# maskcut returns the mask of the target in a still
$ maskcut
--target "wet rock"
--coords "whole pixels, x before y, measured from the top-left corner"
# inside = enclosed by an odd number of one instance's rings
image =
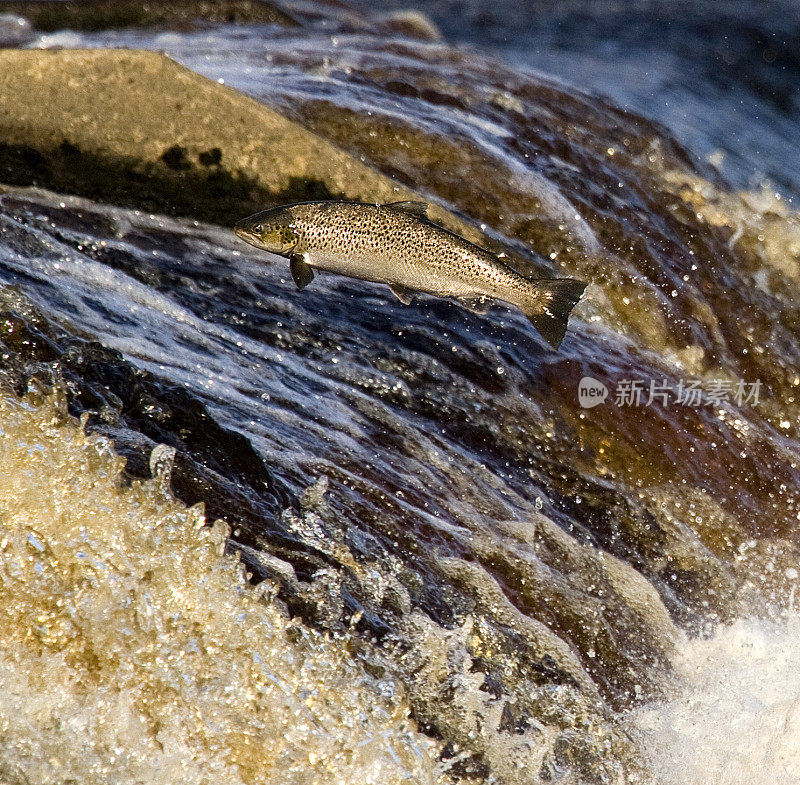
[[[81,51],[12,51],[0,52],[0,181],[18,185],[39,185],[116,204],[230,225],[240,218],[269,205],[313,199],[336,198],[388,202],[419,196],[271,109],[231,89],[196,74],[161,55],[152,52],[121,50]],[[480,236],[475,229],[434,205],[431,216],[474,240]]]
[[[171,479],[172,491],[187,504],[204,502],[209,519],[224,517],[244,542],[261,548],[276,536],[270,551],[283,556],[295,549],[279,522],[282,511],[297,503],[290,491],[279,481],[245,437],[218,424],[201,401],[186,390],[166,382],[124,360],[120,353],[70,334],[53,324],[16,290],[8,287],[0,292],[0,336],[2,377],[21,394],[31,385],[49,387],[62,384],[67,391],[69,412],[75,416],[85,415],[87,430],[99,432],[114,440],[117,451],[127,460],[126,473],[129,478],[149,478],[152,449],[161,444],[175,449]],[[314,556],[306,546],[296,542],[304,556],[294,565],[302,575],[330,563],[321,553]]]
[[[270,23],[286,26],[297,26],[297,21],[290,14],[276,5],[258,0],[222,0],[218,2],[208,2],[204,0],[165,0],[143,3],[114,0],[83,0],[79,2],[58,0],[30,0],[26,2],[9,2],[4,4],[8,12],[23,15],[29,19],[37,30],[48,32],[63,29],[87,31],[131,27],[169,27],[175,29],[187,29],[211,22]]]
[[[393,657],[417,719],[427,730],[473,750],[464,771],[499,770],[512,775],[530,747],[537,748],[537,766],[550,770],[569,758],[570,765],[589,772],[612,749],[617,760],[632,758],[631,744],[614,729],[602,691],[608,693],[607,684],[598,690],[579,654],[580,641],[558,637],[532,613],[526,616],[478,564],[495,558],[489,536],[478,536],[469,562],[461,558],[439,559],[386,535],[358,515],[350,522],[327,501],[327,483],[323,479],[297,500],[242,435],[220,426],[197,396],[131,364],[117,352],[72,334],[46,317],[15,288],[0,290],[0,366],[5,381],[17,390],[58,388],[66,393],[66,411],[85,417],[85,428],[111,438],[118,453],[127,459],[126,478],[147,478],[165,456],[172,463],[168,476],[172,492],[188,505],[203,501],[209,521],[221,515],[231,526],[230,547],[239,552],[248,570],[295,615],[318,628],[352,631],[354,648],[377,640]],[[631,600],[617,574],[625,567],[609,561],[594,577],[619,615],[628,616]],[[566,613],[554,606],[551,617],[569,616],[593,632],[596,609],[591,587],[577,586],[570,591],[578,611]],[[563,547],[553,559],[581,559],[587,550],[564,544],[565,535],[540,520],[535,529],[555,551],[558,542]],[[621,675],[640,666],[643,652],[662,646],[653,636],[615,666]],[[584,750],[572,738],[577,716],[597,727],[596,740]],[[535,568],[535,556],[530,554],[519,575]],[[504,746],[494,749],[497,729],[502,732]],[[658,623],[658,606],[647,611]],[[645,600],[659,606],[652,590]],[[521,540],[527,537],[521,524],[517,532]]]
[[[388,31],[399,34],[422,41],[437,42],[442,40],[442,35],[435,23],[425,14],[416,10],[401,10],[388,14],[380,19],[381,26],[385,27]]]
[[[29,389],[65,391],[68,411],[74,416],[85,416],[85,429],[110,437],[118,454],[126,459],[125,476],[130,480],[150,477],[154,450],[164,445],[175,451],[168,483],[175,496],[187,504],[204,503],[207,520],[225,519],[232,531],[229,548],[239,551],[256,581],[274,578],[271,569],[251,554],[260,553],[293,566],[293,580],[281,581],[281,598],[294,614],[319,627],[338,628],[351,616],[360,613],[359,632],[369,637],[382,637],[394,631],[394,614],[371,601],[372,586],[355,570],[353,558],[386,561],[384,545],[374,540],[363,547],[345,548],[331,510],[323,523],[315,513],[303,514],[304,504],[323,508],[324,484],[299,500],[272,471],[245,436],[221,426],[198,396],[126,361],[119,352],[78,336],[50,320],[13,286],[0,290],[0,382],[21,394]],[[414,602],[440,623],[451,621],[454,603],[443,598],[427,565],[417,564],[422,580],[415,576]],[[320,602],[318,578],[326,574],[339,611],[331,615],[331,602]]]

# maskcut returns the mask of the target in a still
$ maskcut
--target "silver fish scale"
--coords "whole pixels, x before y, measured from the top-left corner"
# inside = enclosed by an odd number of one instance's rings
[[[320,269],[378,282],[399,284],[410,289],[456,297],[485,296],[515,302],[518,295],[530,298],[537,288],[488,252],[437,226],[397,208],[378,205],[336,203],[328,205],[305,205],[295,207],[292,228],[301,236],[295,252],[303,255],[309,264]]]

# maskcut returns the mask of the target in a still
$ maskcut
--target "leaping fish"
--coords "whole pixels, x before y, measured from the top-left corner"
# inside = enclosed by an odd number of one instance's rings
[[[237,236],[253,246],[288,258],[295,283],[301,291],[314,279],[315,269],[386,284],[401,302],[408,304],[417,292],[453,299],[470,310],[485,314],[493,300],[503,301],[519,308],[551,346],[558,348],[566,331],[568,316],[583,294],[586,284],[576,279],[529,279],[505,264],[501,258],[432,222],[427,217],[427,203],[414,201],[377,204],[342,201],[320,201],[294,204],[266,210],[239,221],[234,228]]]

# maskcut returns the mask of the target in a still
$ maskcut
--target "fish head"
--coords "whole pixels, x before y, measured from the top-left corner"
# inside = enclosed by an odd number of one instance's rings
[[[272,253],[284,256],[290,256],[299,243],[301,236],[293,210],[291,206],[274,208],[263,211],[243,219],[236,223],[234,230],[237,236],[249,244]]]

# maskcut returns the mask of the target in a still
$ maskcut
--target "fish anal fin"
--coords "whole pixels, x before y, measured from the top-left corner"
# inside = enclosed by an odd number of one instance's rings
[[[295,254],[290,257],[290,270],[293,278],[297,286],[298,290],[302,290],[312,282],[315,276],[314,270],[305,260],[302,255]]]
[[[415,293],[414,290],[399,284],[389,284],[389,288],[399,301],[405,305],[409,305],[410,304]]]
[[[488,313],[492,304],[492,300],[485,296],[469,296],[467,297],[460,297],[456,298],[457,302],[466,309],[474,313],[482,315]]]
[[[389,203],[384,205],[386,207],[401,211],[417,218],[426,219],[427,215],[428,204],[423,201],[416,201],[408,200]]]

